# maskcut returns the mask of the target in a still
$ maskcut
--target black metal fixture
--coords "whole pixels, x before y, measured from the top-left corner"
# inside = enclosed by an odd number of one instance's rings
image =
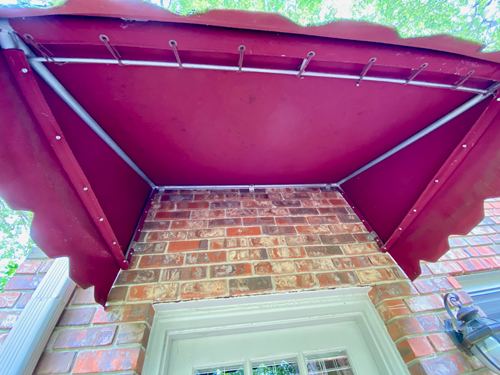
[[[500,322],[496,320],[485,317],[478,317],[478,310],[472,306],[464,308],[458,295],[454,293],[449,293],[444,296],[444,301],[446,309],[451,318],[445,321],[445,330],[457,347],[467,354],[476,356],[485,366],[496,374],[500,374]],[[460,308],[455,316],[451,310],[452,306]]]

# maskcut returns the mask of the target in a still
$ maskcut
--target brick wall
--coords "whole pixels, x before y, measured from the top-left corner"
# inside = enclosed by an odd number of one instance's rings
[[[94,303],[92,290],[77,289],[63,313],[36,369],[36,374],[67,374],[100,373],[140,374],[154,313],[152,303],[329,288],[374,285],[370,296],[412,375],[435,374],[488,373],[479,363],[460,354],[443,333],[444,312],[442,294],[449,291],[458,291],[467,303],[471,301],[452,276],[458,274],[428,263],[423,266],[424,274],[418,281],[410,283],[388,255],[381,253],[360,221],[338,192],[315,189],[269,189],[251,193],[247,191],[178,191],[156,195],[134,249],[130,270],[120,273],[111,292],[105,309]],[[465,239],[468,245],[461,245],[465,254],[474,254],[460,260],[475,263],[477,253],[482,261],[494,262],[497,238],[493,232],[486,236],[480,230],[497,231],[499,223],[494,200],[486,203],[488,218]],[[452,267],[449,258],[458,251],[454,248],[439,262]],[[487,237],[492,242],[483,246],[475,246],[478,237]],[[456,237],[449,240],[454,244],[459,242]]]
[[[19,266],[14,277],[10,280],[4,288],[4,292],[0,294],[0,348],[5,340],[10,330],[17,320],[23,308],[25,307],[41,280],[48,270],[53,261],[48,258],[40,249],[36,248],[27,256],[27,260]]]

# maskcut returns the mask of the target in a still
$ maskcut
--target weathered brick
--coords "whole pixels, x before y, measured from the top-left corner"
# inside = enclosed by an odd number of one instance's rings
[[[225,211],[223,210],[195,210],[197,211],[192,211],[191,216],[191,218],[195,220],[200,219],[223,218],[225,215]]]
[[[361,255],[365,254],[378,253],[379,251],[378,246],[374,243],[364,243],[362,244],[347,244],[342,246],[343,249],[346,255]]]
[[[289,193],[283,193],[282,195],[284,199],[305,199],[307,200],[311,198],[309,194],[306,192],[299,191],[301,192]]]
[[[409,296],[414,295],[418,295],[418,292],[412,284],[408,282],[394,282],[396,283],[384,284],[376,285],[370,290],[369,295],[373,303],[376,305],[381,301],[385,299],[397,297]]]
[[[148,255],[142,256],[139,264],[139,268],[159,268],[182,265],[183,261],[183,254],[166,254],[164,255]]]
[[[131,348],[125,348],[90,351],[83,351],[79,353],[72,374],[95,373],[101,373],[115,371],[120,371],[133,370],[139,373],[141,373],[145,355],[144,350],[138,347]]]
[[[302,216],[309,215],[317,215],[319,214],[318,209],[314,208],[291,208],[289,209],[290,215],[298,215]]]
[[[205,281],[182,284],[180,294],[182,299],[195,299],[215,297],[225,295],[227,294],[227,288],[225,280],[214,280],[212,281]]]
[[[444,302],[439,296],[435,295],[430,295],[428,296],[423,296],[408,298],[405,299],[405,301],[412,312],[420,312],[444,309]]]
[[[285,245],[285,241],[284,237],[270,236],[268,237],[253,237],[249,238],[249,246],[252,247],[266,247],[283,246]]]
[[[307,246],[306,249],[307,255],[310,257],[322,257],[326,256],[343,255],[341,248],[338,246],[331,245],[333,246]]]
[[[161,200],[161,202],[169,201],[170,202],[179,202],[186,201],[188,202],[193,201],[195,195],[191,194],[181,194],[173,193],[169,192],[162,195]]]
[[[230,237],[252,236],[257,236],[262,234],[261,229],[260,227],[244,227],[240,228],[228,228],[227,231],[227,236]]]
[[[148,233],[146,240],[148,242],[157,242],[174,241],[178,241],[185,240],[186,238],[186,231],[156,231]]]
[[[107,301],[110,302],[118,302],[125,301],[128,291],[128,287],[124,286],[120,286],[120,287],[113,287],[108,295]]]
[[[360,223],[361,221],[357,215],[353,214],[349,214],[343,215],[344,214],[340,214],[336,216],[338,217],[340,223]]]
[[[130,288],[130,292],[128,297],[128,301],[151,301],[160,302],[173,300],[177,299],[178,284],[174,283],[169,283],[165,284],[156,284],[148,285],[134,286]]]
[[[52,349],[65,349],[85,347],[96,347],[110,345],[113,341],[117,327],[118,326],[112,326],[108,325],[106,326],[87,328],[69,329],[60,331],[54,344]]]
[[[186,253],[186,264],[195,264],[216,263],[221,263],[226,261],[226,252],[220,251],[214,251],[210,252]]]
[[[376,255],[372,255],[368,256],[369,259],[371,263],[375,266],[391,266],[395,265],[395,263],[392,258],[389,254],[374,254]]]
[[[177,221],[172,221],[171,225],[171,229],[200,229],[207,228],[208,224],[208,220],[175,220]]]
[[[397,279],[391,270],[387,268],[382,269],[367,269],[359,270],[355,271],[359,279],[362,284],[371,284],[383,281],[393,280]]]
[[[225,199],[225,195],[222,193],[216,193],[212,194],[195,194],[194,197],[194,201],[224,201]]]
[[[326,259],[321,258],[317,259],[296,260],[295,263],[298,272],[306,272],[327,271],[335,269],[331,259]]]
[[[308,223],[313,224],[338,224],[339,220],[337,216],[309,216],[311,217],[307,217],[307,219]]]
[[[428,263],[426,265],[434,275],[442,275],[446,274],[453,275],[458,275],[463,274],[463,270],[458,263],[449,261],[450,262]]]
[[[287,236],[286,239],[287,245],[292,246],[313,245],[320,245],[321,243],[320,239],[319,239],[318,235],[312,234],[308,234],[310,235],[305,235]]]
[[[197,267],[168,268],[163,271],[161,279],[162,282],[170,281],[187,280],[203,279],[207,277],[206,267],[197,266]]]
[[[16,305],[16,308],[21,309],[25,307],[33,295],[33,293],[23,293],[21,297],[19,299]]]
[[[252,268],[250,263],[235,263],[237,264],[232,264],[216,265],[210,266],[210,276],[213,278],[220,277],[241,276],[252,275]]]
[[[431,279],[418,279],[413,282],[414,285],[421,294],[425,294],[436,293],[438,292],[452,290],[453,288],[445,278],[433,278],[435,279],[429,278]]]
[[[159,211],[161,212],[157,212],[154,218],[154,220],[176,219],[189,219],[190,217],[190,211]]]
[[[348,204],[344,199],[340,199],[339,198],[335,199],[329,199],[330,204],[333,206],[348,206]]]
[[[320,235],[320,238],[323,244],[342,244],[355,243],[356,241],[352,235],[350,234],[337,234],[335,235]]]
[[[225,235],[225,230],[222,228],[216,228],[214,229],[208,229],[190,230],[188,236],[189,239],[196,238],[211,238],[224,237]]]
[[[97,311],[92,322],[94,324],[116,323],[121,322],[143,321],[147,319],[148,310],[151,304],[146,303],[144,304],[137,304],[121,305],[109,306],[104,309],[101,305]]]
[[[142,230],[145,231],[151,231],[164,230],[168,230],[170,227],[170,221],[145,221]]]
[[[274,277],[275,286],[277,291],[288,290],[301,289],[310,288],[315,286],[315,282],[314,278],[312,274],[301,274],[299,275],[292,275],[278,276]]]
[[[338,272],[325,273],[317,274],[316,277],[321,287],[330,287],[335,286],[333,287],[344,286],[353,286],[358,284],[359,282],[358,278],[354,272],[350,271],[342,271]]]
[[[261,217],[257,218],[251,217],[247,217],[243,218],[243,225],[246,226],[261,226],[272,225],[276,225],[275,218],[271,217]]]
[[[318,208],[320,214],[323,215],[346,215],[349,213],[348,212],[345,207],[337,206],[333,207]]]
[[[208,250],[208,240],[204,239],[202,240],[182,241],[174,242],[170,242],[168,246],[168,252],[179,252],[197,250]]]
[[[248,242],[246,238],[226,238],[222,239],[214,239],[210,240],[210,249],[213,250],[223,249],[238,248],[248,247]]]
[[[257,275],[279,274],[286,273],[293,273],[295,270],[294,265],[292,261],[278,261],[274,262],[262,262],[254,263],[254,268],[256,276]]]
[[[3,292],[5,293],[0,293],[0,308],[9,308],[13,307],[21,295],[21,293],[11,293]]]
[[[54,259],[51,259],[44,261],[42,265],[38,270],[37,272],[38,274],[39,275],[47,273],[54,261]]]
[[[271,201],[259,200],[255,201],[251,200],[247,201],[243,201],[241,205],[245,208],[262,208],[267,207],[265,208],[270,208],[273,206]]]
[[[97,308],[93,307],[84,307],[86,308],[65,309],[62,314],[56,326],[73,326],[86,325],[90,324]]]
[[[298,258],[302,258],[306,257],[306,253],[304,248],[302,247],[284,247],[280,248],[273,248],[269,249],[269,253],[271,258],[275,259]]]
[[[236,209],[227,209],[226,212],[226,216],[229,217],[251,217],[259,215],[257,209],[251,209],[247,208],[243,209],[239,209],[234,208]]]
[[[436,352],[444,352],[456,350],[456,346],[450,338],[446,333],[434,333],[436,334],[431,334],[427,336],[433,347]]]
[[[330,233],[330,229],[329,229],[328,225],[306,225],[304,226],[297,226],[297,232],[300,234],[319,234]]]
[[[264,209],[259,209],[258,212],[260,216],[289,216],[290,213],[289,213],[288,209],[284,208],[266,208]]]
[[[309,199],[310,200],[305,200],[302,202],[302,206],[305,207],[330,207],[331,205],[329,201],[325,199],[321,200]]]
[[[212,202],[210,203],[210,207],[211,209],[222,208],[241,208],[241,202],[237,201],[226,201],[222,202],[218,201],[220,202]]]
[[[382,319],[386,322],[394,317],[399,316],[410,315],[410,311],[402,299],[391,300],[383,301],[377,308],[377,310]]]
[[[5,285],[4,289],[5,291],[14,290],[33,290],[37,288],[42,279],[42,276],[15,276]]]
[[[94,299],[94,291],[93,287],[89,288],[85,290],[78,287],[75,290],[74,296],[71,303],[73,305],[83,305],[94,304],[96,303]]]
[[[21,310],[0,310],[0,329],[11,329],[17,320],[20,314],[21,314]]]
[[[239,295],[255,293],[263,292],[272,290],[272,284],[270,276],[264,276],[262,277],[255,277],[239,279],[229,279],[229,289],[230,295]]]
[[[263,227],[263,234],[266,235],[292,235],[296,234],[295,228],[292,226],[265,226],[267,227]]]
[[[119,331],[117,337],[117,345],[121,345],[139,343],[146,349],[150,333],[150,329],[148,327],[145,323],[129,323],[127,324],[121,324],[119,327]]]
[[[208,221],[208,226],[211,227],[221,227],[242,226],[242,219],[240,218],[225,218],[223,219],[212,219]]]
[[[278,207],[301,207],[301,202],[298,200],[274,200],[276,201],[272,201],[273,206]]]
[[[431,346],[429,342],[425,336],[418,337],[409,338],[398,343],[397,348],[405,363],[410,362],[418,358],[430,355],[434,353],[434,351]]]
[[[303,224],[307,224],[307,222],[306,217],[277,217],[276,220],[276,224],[279,225],[292,225]]]
[[[52,353],[44,352],[41,357],[34,372],[35,375],[43,375],[58,374],[69,373],[75,357],[77,353],[75,352],[58,352]]]
[[[175,202],[171,202],[165,201],[167,202],[162,202],[159,204],[152,205],[152,208],[157,208],[158,211],[164,211],[175,210]]]
[[[208,209],[209,207],[209,203],[207,202],[181,202],[176,204],[177,210],[193,210]]]
[[[141,284],[157,282],[159,280],[160,270],[156,269],[153,270],[146,269],[142,270],[138,270],[126,271],[121,271],[114,285],[137,284]]]
[[[353,269],[360,268],[371,267],[371,263],[369,262],[368,257],[362,256],[358,256],[360,257],[346,257],[334,258],[333,261],[335,267],[340,270],[347,269]]]
[[[457,375],[466,373],[471,370],[471,365],[464,356],[459,353],[455,353],[451,354],[443,355],[421,360],[411,365],[409,368],[410,373],[419,375],[422,374]]]
[[[38,269],[42,264],[44,262],[40,261],[25,261],[17,268],[16,273],[17,275],[24,274],[36,274]]]
[[[140,254],[158,254],[163,253],[165,252],[167,247],[167,243],[136,243],[131,247],[133,248],[135,253]]]
[[[261,260],[269,259],[268,258],[267,252],[265,248],[264,248],[260,249],[254,249],[236,250],[232,250],[228,251],[228,260],[232,262],[235,261]]]

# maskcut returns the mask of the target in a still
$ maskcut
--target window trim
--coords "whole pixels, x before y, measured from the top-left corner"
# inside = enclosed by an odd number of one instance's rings
[[[319,291],[314,291],[209,300],[154,304],[155,314],[143,370],[144,375],[166,375],[169,346],[172,339],[183,337],[190,338],[200,334],[222,334],[228,330],[240,332],[247,332],[262,327],[282,326],[287,324],[291,326],[313,324],[324,322],[339,322],[354,319],[358,324],[374,359],[380,367],[388,370],[387,375],[396,375],[409,374],[408,370],[388,333],[384,324],[368,296],[370,286]]]

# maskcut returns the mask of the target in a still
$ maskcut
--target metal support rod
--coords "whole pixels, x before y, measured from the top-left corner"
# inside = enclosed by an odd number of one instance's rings
[[[463,85],[470,77],[470,76],[476,71],[472,70],[468,72],[466,76],[461,79],[457,82],[455,84],[453,88],[453,90],[455,90],[463,86]]]
[[[244,45],[240,45],[238,48],[239,52],[239,60],[238,64],[239,72],[241,72],[243,64],[244,54],[246,47]]]
[[[171,40],[170,39],[169,44],[172,48],[179,68],[182,69],[183,67],[179,54],[177,48],[177,43],[175,40]]]
[[[372,58],[371,58],[363,70],[356,84],[359,88],[359,86],[361,82],[365,77],[365,76],[370,68],[374,63],[377,59],[374,57]]]
[[[315,55],[316,54],[312,51],[311,51],[307,54],[307,58],[303,60],[298,75],[299,78],[302,78],[301,77],[305,71],[305,70],[312,59]]]
[[[450,121],[485,99],[491,95],[492,93],[488,95],[477,95],[427,127],[385,153],[361,168],[357,170],[338,182],[337,183],[339,186],[375,165],[379,163],[402,149],[406,147]]]
[[[415,79],[417,75],[421,73],[428,65],[428,63],[423,63],[418,70],[414,71],[407,80],[405,84],[406,85]]]
[[[5,49],[7,45],[11,48],[21,49],[25,54],[33,70],[37,72],[41,77],[86,124],[109,146],[137,173],[153,188],[157,187],[151,180],[114,141],[97,123],[44,65],[45,58],[40,61],[27,45],[19,38],[15,36],[14,31],[8,29],[11,27],[2,22],[2,42],[1,47]],[[12,38],[11,42],[4,41],[7,38]],[[118,60],[111,60],[113,63],[118,64]]]
[[[167,190],[201,190],[236,189],[253,189],[280,188],[319,188],[338,187],[338,184],[326,183],[320,183],[318,184],[285,184],[263,185],[163,185],[157,186],[160,192]]]
[[[75,63],[108,64],[118,64],[117,60],[111,59],[83,58],[69,58],[53,57],[54,62]],[[121,60],[124,65],[139,66],[152,66],[174,68],[179,68],[179,63],[154,61],[126,60]],[[187,69],[203,69],[208,70],[231,71],[237,72],[240,71],[238,66],[211,65],[205,64],[196,64],[186,63],[181,66]],[[301,76],[331,78],[355,80],[359,80],[361,76],[353,75],[305,71]],[[278,74],[297,76],[297,70],[292,70],[270,69],[258,68],[242,67],[241,72]],[[444,84],[412,80],[408,85],[448,89],[452,89],[456,86],[449,84]],[[362,81],[384,82],[389,83],[404,84],[408,81],[405,79],[396,79],[380,77],[365,76]],[[468,92],[478,94],[485,94],[489,91],[487,90],[461,86],[455,89],[458,91]],[[45,59],[41,57],[33,57],[29,60],[45,62]]]

